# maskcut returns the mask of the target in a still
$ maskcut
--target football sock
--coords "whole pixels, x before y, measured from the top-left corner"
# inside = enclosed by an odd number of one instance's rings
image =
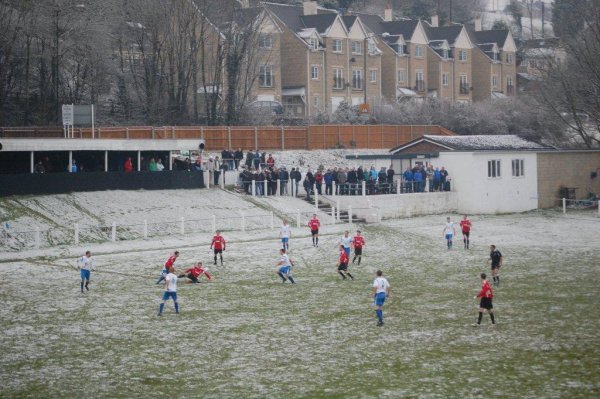
[[[347,275],[353,280],[354,279],[351,273],[348,272]]]
[[[179,313],[179,307],[178,302],[175,302],[175,307],[176,313]]]
[[[178,275],[178,278],[182,278],[186,276],[185,274],[182,274]]]
[[[89,284],[89,282],[88,280],[85,284],[86,291],[87,290],[89,290],[89,286],[88,288]]]
[[[495,314],[491,313],[489,314],[493,325],[494,323],[495,325],[495,320],[494,315]]]
[[[500,283],[500,277],[498,276],[496,277],[497,281],[498,286]]]
[[[81,291],[83,294],[84,283],[82,280],[81,285]]]
[[[164,309],[164,303],[161,303],[159,307],[159,314],[163,314],[162,313]]]
[[[464,240],[463,238],[464,246],[466,249],[467,247],[467,242],[466,237]]]
[[[277,272],[277,273],[279,276],[283,281],[284,282],[286,281],[285,277],[284,277],[282,272]]]
[[[314,246],[315,244],[315,238],[313,235],[312,240]]]
[[[215,254],[214,259],[214,263],[216,266],[217,262],[217,257]]]
[[[479,312],[478,317],[477,325],[478,324],[480,324],[482,319],[483,313],[484,312]]]
[[[223,258],[221,255],[220,258],[221,265],[223,265]]]
[[[467,249],[469,249],[469,244],[470,242],[468,238],[466,244]]]
[[[383,322],[383,314],[382,310],[378,309],[377,311],[376,309],[376,314],[379,321],[379,322]]]
[[[292,284],[295,284],[295,282],[292,276],[288,276],[288,278]]]
[[[341,271],[337,272],[341,275],[344,280],[346,279],[346,277]]]
[[[363,257],[359,256],[358,259],[358,264],[359,266],[361,262],[361,258]]]
[[[164,276],[162,276],[157,280],[156,284],[158,284],[162,281],[164,280]]]
[[[315,242],[316,245],[318,246],[319,239],[317,238],[319,237],[316,237]]]
[[[355,260],[358,258],[355,256],[352,261],[352,263],[355,263]]]

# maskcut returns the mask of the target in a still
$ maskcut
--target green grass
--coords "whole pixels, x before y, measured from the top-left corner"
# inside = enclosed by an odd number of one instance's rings
[[[362,266],[352,266],[356,281],[342,281],[335,275],[335,241],[345,226],[327,227],[333,235],[323,237],[320,249],[313,249],[309,237],[292,238],[292,257],[300,260],[295,270],[296,286],[279,284],[274,274],[277,240],[232,240],[226,254],[226,266],[209,266],[215,277],[215,283],[180,286],[181,315],[175,316],[171,303],[161,319],[156,316],[161,290],[154,282],[168,249],[156,249],[131,253],[120,251],[96,256],[100,271],[94,274],[90,293],[79,295],[76,271],[63,266],[72,259],[56,259],[43,265],[27,261],[0,265],[0,296],[3,306],[0,366],[0,397],[80,397],[339,398],[389,397],[428,398],[591,398],[600,396],[599,246],[597,222],[575,222],[564,218],[533,215],[505,215],[476,219],[472,251],[445,250],[437,217],[392,221],[376,226],[363,226],[367,244]],[[478,273],[485,271],[486,245],[493,237],[506,257],[501,286],[495,290],[496,326],[492,328],[486,315],[482,327],[472,327],[478,313],[473,298],[479,287]],[[377,328],[369,292],[374,272],[380,267],[392,285],[392,296],[385,307],[386,326]],[[199,256],[207,262],[206,250],[182,249],[181,269]]]

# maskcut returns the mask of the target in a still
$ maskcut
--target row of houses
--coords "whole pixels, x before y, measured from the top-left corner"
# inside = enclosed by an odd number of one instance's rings
[[[339,14],[336,10],[321,8],[313,1],[304,1],[302,6],[262,2],[250,7],[246,1],[240,12],[255,16],[258,27],[256,79],[250,93],[250,101],[282,103],[285,115],[296,117],[310,117],[323,113],[333,113],[343,101],[354,106],[367,104],[371,107],[408,100],[438,98],[457,103],[466,103],[516,95],[516,45],[509,30],[483,30],[479,20],[472,25],[454,24],[441,27],[436,15],[430,21],[394,19],[391,7],[381,11],[384,16],[358,13]]]

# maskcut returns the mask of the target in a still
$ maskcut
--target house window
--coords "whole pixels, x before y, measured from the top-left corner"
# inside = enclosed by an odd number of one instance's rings
[[[493,87],[497,87],[497,75],[493,75],[492,78],[492,85]]]
[[[312,50],[317,50],[319,46],[319,43],[317,39],[315,38],[310,38],[309,40],[309,44]]]
[[[422,47],[418,45],[417,45],[415,49],[415,57],[420,57],[424,56],[422,54]]]
[[[353,41],[352,40],[351,45],[352,54],[361,55],[362,53],[362,42],[358,41]]]
[[[318,80],[319,78],[319,70],[318,66],[311,66],[311,79],[314,80]]]
[[[352,89],[355,90],[362,90],[362,70],[354,69],[352,72]]]
[[[443,74],[442,77],[442,85],[444,86],[448,86],[449,82],[449,75],[447,74]]]
[[[343,69],[339,68],[335,68],[333,69],[334,89],[343,89],[344,87]]]
[[[405,51],[404,50],[404,45],[400,44],[396,45],[396,51],[398,54],[399,55],[404,55]]]
[[[489,161],[488,162],[488,178],[501,178],[500,160],[491,160]]]
[[[262,87],[273,87],[273,81],[272,66],[267,65],[263,65],[259,67],[259,86]]]
[[[405,70],[403,69],[401,69],[397,71],[398,82],[400,82],[404,83],[405,81]]]
[[[499,61],[499,55],[497,51],[494,51],[493,54],[493,60],[495,61]]]
[[[415,87],[416,91],[421,92],[422,92],[425,90],[424,83],[424,75],[423,71],[416,71],[416,85]]]
[[[464,50],[460,50],[459,53],[459,61],[467,61],[467,51]]]
[[[468,84],[467,75],[460,75],[460,94],[468,94],[469,92]]]
[[[313,96],[312,103],[313,107],[318,107],[319,105],[319,97],[317,96]]]
[[[513,55],[512,53],[508,53],[506,57],[506,62],[510,64],[514,63],[513,62]]]
[[[512,77],[508,77],[507,80],[507,94],[512,95],[514,92],[513,80]]]
[[[369,54],[373,54],[377,51],[376,42],[371,38],[370,37],[367,41],[367,46]]]
[[[377,70],[375,69],[371,69],[370,72],[370,82],[373,83],[377,82]]]
[[[522,159],[514,159],[516,160],[512,160],[512,176],[515,177],[523,177],[524,175],[524,160]]]
[[[267,34],[261,34],[259,37],[259,48],[262,49],[271,49],[272,47],[272,36]]]
[[[448,59],[448,51],[447,49],[443,49],[442,52],[442,58],[444,59]]]
[[[342,44],[342,40],[338,39],[334,39],[332,45],[332,51],[335,53],[341,53],[343,50]]]

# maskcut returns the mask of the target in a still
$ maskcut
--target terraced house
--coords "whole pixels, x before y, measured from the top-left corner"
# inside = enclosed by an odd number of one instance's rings
[[[378,41],[357,16],[341,16],[335,11],[317,7],[317,2],[305,1],[302,6],[295,6],[270,3],[263,3],[266,10],[273,16],[282,32],[281,55],[282,84],[281,93],[286,114],[293,116],[313,116],[323,112],[328,113],[334,112],[343,101],[356,106],[365,103],[372,105],[379,105],[381,98],[381,51],[378,47]]]

